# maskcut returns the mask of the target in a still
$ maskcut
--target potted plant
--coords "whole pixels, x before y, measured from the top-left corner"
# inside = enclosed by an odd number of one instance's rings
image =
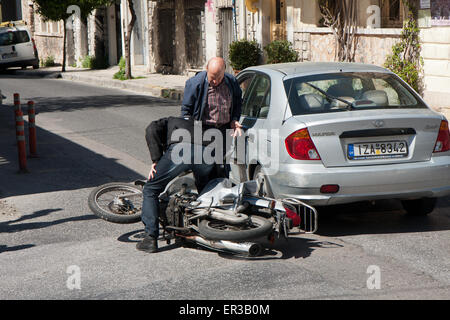
[[[250,41],[246,39],[235,41],[230,44],[229,56],[230,64],[236,74],[242,70],[248,67],[258,65],[261,55],[261,50],[259,44],[255,41]]]
[[[267,63],[270,64],[290,62],[296,62],[298,59],[298,54],[292,47],[292,43],[286,40],[275,40],[268,44],[264,49],[267,55]]]

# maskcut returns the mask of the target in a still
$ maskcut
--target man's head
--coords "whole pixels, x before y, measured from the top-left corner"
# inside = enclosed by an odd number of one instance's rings
[[[208,82],[213,86],[218,86],[222,81],[223,80],[226,66],[224,59],[220,57],[215,57],[211,59],[210,59],[207,65],[207,72]]]

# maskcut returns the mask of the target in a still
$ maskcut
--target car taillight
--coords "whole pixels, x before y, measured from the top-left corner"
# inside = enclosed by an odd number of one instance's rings
[[[34,38],[31,39],[32,42],[35,55],[37,55],[37,49],[36,44]]]
[[[318,152],[310,136],[307,128],[296,131],[289,136],[288,136],[285,141],[286,148],[288,152],[291,157],[297,160],[321,160]]]
[[[436,142],[434,150],[434,153],[449,151],[450,149],[450,134],[449,130],[448,121],[444,120],[441,123],[438,136]]]

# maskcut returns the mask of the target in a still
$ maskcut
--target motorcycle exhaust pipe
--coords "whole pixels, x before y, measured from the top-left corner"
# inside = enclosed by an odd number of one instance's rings
[[[215,249],[232,251],[237,253],[246,254],[253,257],[259,255],[262,251],[262,247],[260,244],[247,242],[235,242],[224,240],[207,240],[202,237],[198,236],[187,236],[186,239],[194,241],[201,245],[211,248]]]

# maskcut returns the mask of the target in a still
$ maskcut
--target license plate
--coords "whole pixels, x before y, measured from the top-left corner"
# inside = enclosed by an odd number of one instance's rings
[[[13,58],[18,56],[17,52],[14,52],[10,53],[6,53],[2,55],[2,59],[4,59]]]
[[[348,158],[351,160],[363,160],[376,159],[397,158],[406,157],[408,154],[408,146],[406,141],[389,141],[385,142],[374,142],[366,143],[348,144]]]

